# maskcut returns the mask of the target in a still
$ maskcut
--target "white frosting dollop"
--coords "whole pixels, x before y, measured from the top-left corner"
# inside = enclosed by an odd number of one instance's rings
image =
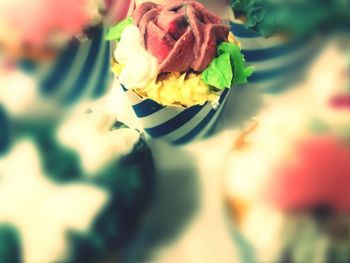
[[[143,47],[142,42],[142,38],[141,33],[137,26],[133,25],[130,25],[125,28],[123,32],[120,40],[114,53],[115,60],[119,63],[125,66],[119,77],[119,82],[129,89],[140,88],[144,88],[150,81],[157,77],[159,72],[157,59],[153,56]]]

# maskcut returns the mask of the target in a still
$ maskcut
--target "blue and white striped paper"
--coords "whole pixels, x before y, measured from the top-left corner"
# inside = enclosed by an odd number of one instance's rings
[[[212,103],[208,102],[203,105],[198,105],[187,108],[172,106],[162,106],[156,102],[150,99],[141,99],[134,91],[123,88],[135,113],[147,134],[153,138],[163,140],[176,145],[185,144],[209,136],[219,116],[225,102],[228,96],[229,89],[225,89],[220,95],[218,107],[213,107]]]
[[[95,27],[89,39],[78,43],[72,43],[50,63],[41,63],[30,61],[22,61],[20,64],[21,69],[34,77],[39,86],[40,94],[47,100],[57,103],[63,107],[67,107],[75,104],[83,100],[91,100],[99,97],[104,94],[111,85],[113,80],[110,70],[110,62],[111,58],[109,42],[104,40],[104,31],[102,27]]]
[[[237,40],[241,45],[241,50],[245,57],[247,64],[254,67],[254,72],[249,79],[249,85],[264,93],[278,93],[297,83],[303,76],[307,67],[317,52],[318,48],[318,40],[310,39],[305,38],[291,41],[287,41],[280,37],[273,37],[265,38],[258,33],[248,29],[239,21],[235,21],[231,23],[231,30]]]

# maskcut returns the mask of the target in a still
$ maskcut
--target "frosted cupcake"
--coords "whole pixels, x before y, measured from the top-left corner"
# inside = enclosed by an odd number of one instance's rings
[[[114,65],[113,69],[130,99],[136,114],[142,122],[147,133],[156,138],[161,137],[170,142],[181,144],[192,140],[205,130],[213,119],[217,117],[228,91],[232,86],[245,83],[253,69],[245,67],[243,57],[238,46],[229,30],[216,15],[207,10],[203,5],[196,1],[171,1],[163,6],[149,2],[144,3],[137,7],[132,16],[110,30],[109,39],[117,40],[114,56]],[[205,124],[201,122],[206,118]],[[171,126],[173,122],[177,124]],[[191,125],[190,120],[194,121]]]
[[[251,1],[241,0],[231,0],[230,3],[236,19],[232,21],[232,30],[242,44],[243,49],[242,52],[245,56],[248,64],[254,66],[256,70],[252,76],[249,85],[261,92],[274,94],[280,93],[297,84],[305,78],[305,73],[308,67],[318,53],[324,41],[323,37],[325,32],[334,31],[349,24],[348,12],[349,4],[342,1],[333,1],[327,2],[315,0],[313,1],[286,1],[255,0]]]
[[[235,141],[234,146],[228,157],[225,178],[226,195],[234,225],[249,242],[254,252],[250,254],[259,262],[345,262],[349,260],[349,199],[346,193],[349,182],[350,155],[349,138],[350,121],[348,117],[350,107],[348,62],[338,41],[332,41],[313,65],[307,82],[278,98],[273,105],[261,112],[257,118]]]

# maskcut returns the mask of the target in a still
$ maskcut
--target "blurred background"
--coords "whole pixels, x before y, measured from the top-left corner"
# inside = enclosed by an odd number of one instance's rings
[[[208,9],[220,16],[239,42],[247,64],[255,67],[249,83],[232,88],[211,137],[177,147],[144,134],[127,98],[110,70],[115,44],[104,39],[109,28],[129,16],[143,0],[0,0],[0,263],[25,262],[63,262],[111,262],[210,263],[215,262],[260,263],[343,263],[350,262],[350,11],[349,1],[200,0]]]

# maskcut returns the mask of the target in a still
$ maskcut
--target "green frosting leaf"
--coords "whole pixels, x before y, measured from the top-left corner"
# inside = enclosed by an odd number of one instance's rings
[[[206,70],[202,74],[202,80],[207,84],[215,87],[220,89],[229,88],[233,85],[247,83],[247,79],[253,72],[253,67],[245,67],[245,61],[240,49],[237,45],[233,43],[224,42],[219,45],[218,50],[218,57],[214,59]]]
[[[109,29],[105,37],[106,40],[115,40],[119,41],[121,37],[122,33],[127,26],[131,24],[133,24],[133,19],[130,17],[129,17],[125,19]]]
[[[215,87],[220,89],[229,88],[231,85],[232,78],[233,76],[231,64],[230,59],[230,54],[226,53],[222,54],[213,60],[209,66],[202,74],[202,80],[207,84]]]
[[[234,69],[232,84],[242,84],[247,83],[247,79],[253,72],[253,68],[251,67],[245,67],[245,61],[240,49],[238,45],[236,45],[232,43],[224,42],[219,45],[218,49],[218,53],[219,55],[227,53],[230,54],[231,61],[231,65],[233,65],[233,71]]]

